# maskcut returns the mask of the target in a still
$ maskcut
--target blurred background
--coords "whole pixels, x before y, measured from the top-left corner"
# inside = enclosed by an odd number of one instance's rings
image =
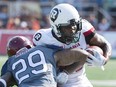
[[[0,0],[0,57],[1,59],[7,57],[6,54],[6,49],[7,41],[13,36],[18,35],[22,35],[28,37],[31,41],[32,39],[32,37],[35,32],[40,29],[46,29],[50,27],[50,25],[48,19],[49,13],[52,7],[56,5],[56,4],[63,3],[63,2],[73,4],[71,5],[75,6],[82,18],[84,18],[87,20],[96,28],[97,32],[104,36],[111,44],[112,46],[112,63],[109,63],[109,65],[105,66],[111,68],[110,66],[114,67],[112,68],[110,73],[106,72],[104,73],[108,73],[109,76],[105,79],[105,78],[107,74],[100,74],[105,72],[102,72],[99,74],[99,69],[96,71],[91,69],[87,69],[88,77],[92,80],[98,79],[99,80],[100,78],[105,80],[108,80],[109,82],[109,79],[114,81],[114,83],[116,83],[116,78],[112,73],[114,69],[116,73],[116,68],[113,66],[116,65],[115,59],[116,57],[116,0]],[[100,86],[98,82],[98,84],[98,87],[116,87],[116,84],[115,84],[112,86]],[[99,79],[95,74],[101,75]],[[4,60],[0,60],[0,62],[2,62],[6,60]],[[113,76],[110,75],[112,74]],[[101,77],[104,76],[103,78]],[[112,77],[111,79],[109,78]],[[106,81],[105,84],[107,83]],[[97,83],[93,83],[96,84],[97,84]],[[6,57],[3,57],[4,56]]]
[[[19,29],[26,30],[37,30],[41,28],[45,28],[49,27],[48,16],[50,11],[53,6],[59,3],[63,3],[64,2],[69,3],[76,7],[76,8],[79,12],[81,16],[81,17],[85,18],[89,21],[95,26],[97,30],[106,31],[115,31],[116,29],[116,23],[115,25],[116,19],[116,1],[114,0],[0,0],[0,29],[11,30],[15,30]],[[103,26],[104,25],[106,26]]]

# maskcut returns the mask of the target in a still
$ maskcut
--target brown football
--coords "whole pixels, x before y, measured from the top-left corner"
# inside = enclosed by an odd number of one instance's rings
[[[90,46],[87,48],[91,48],[99,52],[99,53],[103,55],[103,51],[100,47],[96,46]],[[87,50],[89,52],[92,54],[93,53]]]

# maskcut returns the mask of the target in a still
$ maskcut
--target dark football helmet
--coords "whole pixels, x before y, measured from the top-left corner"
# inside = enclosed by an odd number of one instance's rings
[[[16,36],[12,37],[8,42],[7,47],[7,53],[9,57],[15,55],[17,51],[24,47],[28,48],[28,49],[32,47],[33,46],[30,40],[23,36]]]

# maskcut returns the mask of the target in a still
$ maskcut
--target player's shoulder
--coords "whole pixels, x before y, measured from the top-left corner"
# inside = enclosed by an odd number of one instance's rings
[[[47,29],[41,29],[36,32],[33,36],[33,40],[38,41],[43,38],[46,38],[51,35],[51,30],[53,29],[49,28]]]
[[[38,50],[45,50],[43,49],[47,50],[45,49],[55,50],[59,50],[57,51],[62,50],[63,50],[63,48],[55,45],[50,45],[48,44],[44,45],[38,45],[32,49],[36,50],[40,49]]]
[[[91,23],[85,19],[82,19],[82,29],[89,28],[93,27]]]
[[[37,31],[34,35],[38,34],[39,33],[43,34],[47,34],[51,32],[52,29],[50,28],[46,29],[41,29]]]
[[[84,32],[88,31],[92,29],[95,30],[95,29],[91,23],[85,19],[82,19],[82,32]]]
[[[82,19],[82,23],[86,24],[90,22],[89,21],[85,19]]]
[[[13,58],[12,56],[10,57],[9,57],[3,65],[1,71],[1,75],[3,75],[7,72],[9,68],[8,68],[10,65]]]

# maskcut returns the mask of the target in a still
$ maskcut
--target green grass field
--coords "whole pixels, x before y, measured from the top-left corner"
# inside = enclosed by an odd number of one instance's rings
[[[103,72],[100,67],[90,67],[86,66],[86,72],[87,76],[92,83],[93,83],[94,87],[116,87],[116,60],[115,59],[111,59],[105,66],[105,70]],[[8,56],[0,56],[0,70],[2,66],[5,61],[6,61],[7,57]]]
[[[105,66],[105,70],[103,72],[100,67],[86,67],[86,69],[87,75],[89,79],[102,80],[107,80],[111,79],[112,80],[116,80],[116,72],[115,74],[116,70],[116,60],[113,59],[109,61]]]
[[[86,66],[86,72],[87,76],[89,79],[89,81],[90,79],[92,83],[93,82],[94,87],[116,87],[116,60],[115,59],[111,59],[105,66],[105,70],[103,72],[100,67],[90,67]],[[96,81],[93,81],[94,80]]]

